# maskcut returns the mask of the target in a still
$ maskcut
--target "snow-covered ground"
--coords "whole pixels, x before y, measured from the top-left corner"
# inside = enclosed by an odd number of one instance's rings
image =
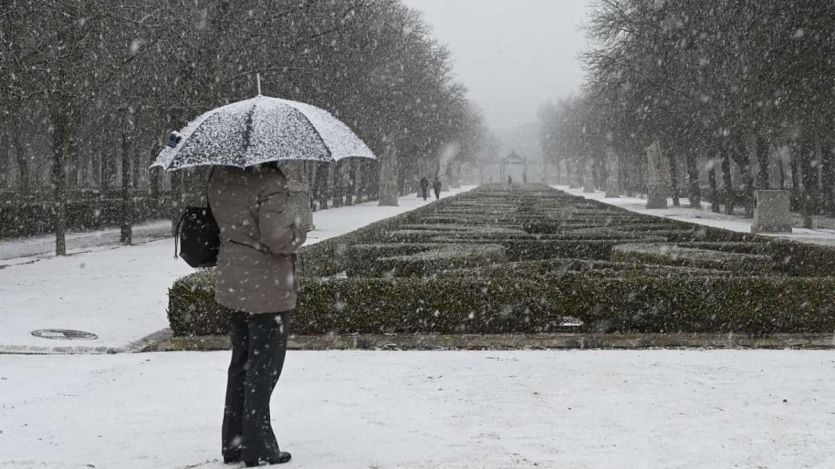
[[[141,338],[169,326],[166,315],[167,291],[174,280],[192,271],[184,262],[173,257],[173,240],[169,238],[131,246],[119,246],[117,229],[115,239],[108,232],[72,234],[74,248],[67,257],[46,256],[38,250],[29,248],[45,241],[25,239],[0,244],[0,272],[0,352],[101,352],[111,349],[120,349]],[[313,213],[316,229],[308,235],[310,244],[357,229],[370,223],[428,204],[413,194],[400,199],[399,207],[380,207],[374,202]],[[32,336],[30,332],[37,329],[71,329],[91,332],[98,335],[98,340],[91,341],[46,339]],[[445,197],[471,189],[466,187],[441,193]],[[163,231],[168,229],[168,222],[156,223]],[[15,257],[23,252],[31,252],[31,257]]]
[[[631,469],[692,468],[790,469],[835,467],[832,443],[835,439],[835,355],[821,351],[648,351],[414,352],[290,352],[272,403],[273,421],[282,448],[294,454],[288,468],[627,468]],[[0,467],[12,469],[36,468],[221,469],[219,445],[227,352],[62,356],[0,355]]]
[[[49,257],[55,254],[55,239],[54,234],[34,237],[0,241],[0,265],[9,260],[24,257]],[[98,247],[112,245],[119,245],[120,237],[120,228],[90,232],[76,232],[68,233],[66,238],[68,254],[75,254]],[[140,244],[162,238],[171,236],[171,222],[167,220],[157,220],[133,226],[132,239],[135,244]]]
[[[558,185],[553,187],[570,194],[583,197],[626,209],[637,213],[679,220],[744,233],[751,233],[752,220],[744,218],[741,214],[737,215],[730,215],[712,212],[710,203],[704,202],[701,210],[688,208],[688,198],[681,199],[681,207],[673,207],[671,203],[667,209],[646,209],[646,199],[630,197],[606,198],[604,192],[584,193],[582,188],[571,189],[567,186]],[[799,215],[791,234],[770,234],[766,236],[774,236],[801,242],[835,246],[835,219],[824,217],[815,217],[813,225],[814,229],[799,228],[801,222]]]
[[[291,351],[272,403],[273,423],[283,448],[295,456],[287,468],[529,468],[832,469],[835,465],[832,443],[835,438],[835,356],[829,351],[635,350],[631,351],[547,351],[477,352]],[[192,270],[174,258],[171,238],[128,247],[114,246],[110,237],[93,233],[78,236],[88,244],[69,257],[17,257],[7,253],[0,265],[0,468],[217,469],[228,467],[220,461],[220,429],[228,352],[58,355],[5,355],[1,352],[47,352],[81,343],[33,338],[28,331],[39,328],[76,328],[100,334],[85,352],[117,348],[168,325],[165,313],[167,288],[174,279]],[[311,243],[423,205],[414,195],[402,199],[399,208],[382,208],[370,203],[315,213]],[[718,218],[715,226],[746,222]],[[27,239],[0,247],[16,246],[22,253]]]

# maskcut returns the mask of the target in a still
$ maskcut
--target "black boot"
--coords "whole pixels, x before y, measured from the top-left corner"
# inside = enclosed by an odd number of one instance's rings
[[[238,463],[242,461],[242,457],[239,451],[236,453],[232,453],[223,457],[224,464],[231,464]]]
[[[280,452],[276,455],[272,456],[267,459],[262,459],[254,461],[245,461],[245,467],[255,467],[263,465],[270,465],[288,463],[291,459],[291,454],[287,452]]]

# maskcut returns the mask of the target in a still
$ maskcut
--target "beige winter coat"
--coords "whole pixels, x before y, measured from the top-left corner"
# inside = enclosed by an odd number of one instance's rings
[[[278,168],[268,166],[261,166],[244,170],[228,167],[216,167],[209,182],[208,197],[213,214],[220,228],[221,243],[218,259],[215,299],[220,304],[231,309],[253,313],[274,313],[292,310],[295,306],[299,282],[297,278],[295,260],[293,255],[306,239],[306,230],[288,209],[288,181]]]

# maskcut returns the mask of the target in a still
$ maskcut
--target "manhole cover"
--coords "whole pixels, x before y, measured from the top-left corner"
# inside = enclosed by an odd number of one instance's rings
[[[571,317],[564,317],[559,325],[560,327],[565,328],[575,329],[580,328],[584,325],[583,321],[577,318]]]
[[[47,339],[68,340],[96,340],[98,336],[92,333],[83,331],[62,329],[40,329],[30,332],[33,336]]]

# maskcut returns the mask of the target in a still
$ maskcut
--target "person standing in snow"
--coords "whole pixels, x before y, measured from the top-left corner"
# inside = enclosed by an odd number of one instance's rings
[[[433,183],[433,188],[436,199],[437,200],[439,200],[439,198],[441,191],[442,186],[440,180],[436,177]]]
[[[420,181],[420,186],[422,193],[423,200],[426,201],[428,197],[429,180],[424,176]]]
[[[231,342],[233,350],[228,375],[222,434],[222,452],[225,463],[244,462],[247,467],[284,463],[291,459],[290,453],[280,451],[271,423],[269,403],[273,391],[280,377],[286,353],[289,315],[295,307],[299,283],[296,270],[295,253],[306,240],[306,229],[288,206],[288,180],[275,163],[241,169],[219,166],[212,172],[208,193],[210,206],[220,229],[221,244],[218,259],[215,298],[219,304],[234,311],[231,318]]]

